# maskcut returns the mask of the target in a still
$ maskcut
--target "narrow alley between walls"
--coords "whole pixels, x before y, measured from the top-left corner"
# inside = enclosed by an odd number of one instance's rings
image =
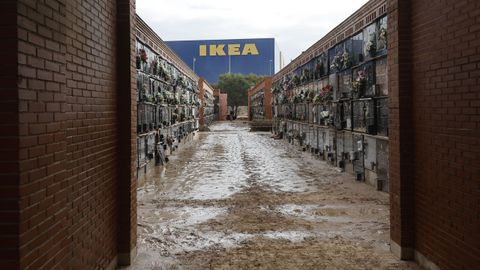
[[[239,122],[217,122],[210,127],[211,131],[198,133],[176,152],[165,167],[156,167],[153,173],[139,180],[138,199],[138,254],[134,263],[129,269],[392,269],[419,269],[411,262],[399,261],[389,250],[389,206],[388,195],[354,179],[350,176],[281,140],[274,140],[269,132],[249,132],[249,125]]]
[[[410,269],[441,270],[478,269],[480,264],[480,165],[480,0],[435,1],[363,0],[277,2],[257,1],[176,1],[116,0],[89,1],[79,0],[1,0],[0,5],[0,44],[2,57],[0,81],[0,270],[75,269],[135,270],[286,269]]]

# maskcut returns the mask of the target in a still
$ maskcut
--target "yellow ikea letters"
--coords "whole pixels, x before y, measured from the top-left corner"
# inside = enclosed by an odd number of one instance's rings
[[[251,44],[246,43],[243,49],[242,55],[250,55],[248,54],[254,55],[258,55],[259,53],[255,44],[251,43]]]
[[[207,56],[225,56],[230,55],[228,56],[253,55],[260,55],[255,43],[246,43],[242,48],[241,44],[218,44],[203,45],[199,45],[199,56],[203,57]],[[227,45],[227,51],[225,51],[225,46]]]
[[[209,46],[210,48],[210,56],[224,56],[226,55],[224,49],[225,45],[224,44],[216,45],[213,44]]]
[[[229,44],[228,47],[228,54],[231,55],[240,55],[240,44]]]

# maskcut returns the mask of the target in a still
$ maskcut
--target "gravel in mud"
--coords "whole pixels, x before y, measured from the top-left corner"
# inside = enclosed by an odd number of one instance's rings
[[[213,124],[209,132],[200,133],[173,157],[165,168],[156,168],[155,172],[139,182],[138,195],[138,255],[130,269],[419,269],[415,264],[398,260],[389,252],[389,209],[388,194],[376,191],[373,187],[354,181],[352,176],[345,174],[304,152],[299,151],[283,141],[270,139],[270,133],[251,133],[245,124],[234,122],[224,122]]]

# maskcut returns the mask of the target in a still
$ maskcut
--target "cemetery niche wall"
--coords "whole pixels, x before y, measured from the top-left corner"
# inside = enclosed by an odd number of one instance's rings
[[[147,172],[151,166],[165,164],[168,160],[168,156],[193,135],[199,129],[200,119],[204,116],[200,114],[200,107],[209,115],[213,109],[213,96],[209,97],[207,93],[203,93],[205,97],[200,95],[199,83],[200,79],[152,30],[147,24],[137,16],[137,24],[135,46],[136,51],[137,93],[136,97],[137,107],[137,168],[140,175]],[[207,115],[208,119],[213,118]],[[208,125],[212,121],[207,121]]]
[[[307,151],[353,175],[357,181],[365,181],[383,191],[388,191],[388,101],[387,68],[387,17],[383,8],[383,13],[371,12],[362,22],[370,22],[364,25],[351,20],[343,23],[289,64],[275,75],[272,88],[273,122],[273,131],[278,138],[282,138],[303,150]]]
[[[203,78],[199,78],[199,89],[200,111],[200,130],[202,130],[206,127],[208,127],[211,123],[217,119],[218,112],[216,109],[216,107],[218,111],[218,104],[221,101],[215,97],[215,89]]]

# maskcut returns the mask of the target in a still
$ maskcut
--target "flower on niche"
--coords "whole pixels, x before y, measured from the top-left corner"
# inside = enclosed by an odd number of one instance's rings
[[[376,51],[376,47],[374,41],[370,40],[366,43],[365,48],[366,46],[366,51],[372,56],[374,55]]]
[[[330,67],[332,69],[334,69],[338,71],[342,68],[343,65],[342,60],[342,56],[340,54],[336,54],[334,58]]]
[[[329,84],[326,85],[326,86],[322,88],[319,95],[321,100],[324,101],[331,101],[333,98],[333,87]]]
[[[323,118],[329,118],[330,116],[330,112],[326,110],[320,112],[320,116]]]
[[[379,39],[385,41],[387,40],[387,29],[385,27],[381,27],[379,33]]]
[[[364,85],[365,85],[366,81],[366,74],[364,70],[361,70],[357,72],[357,76],[353,82],[352,83],[353,91],[355,92],[359,92]]]
[[[293,81],[294,85],[299,85],[300,83],[300,77],[297,75],[296,75],[293,77]]]
[[[142,61],[142,62],[147,63],[148,57],[146,51],[143,49],[141,49],[140,52],[140,57]]]
[[[153,70],[153,74],[157,75],[158,67],[158,62],[155,60],[154,59],[151,63]]]

